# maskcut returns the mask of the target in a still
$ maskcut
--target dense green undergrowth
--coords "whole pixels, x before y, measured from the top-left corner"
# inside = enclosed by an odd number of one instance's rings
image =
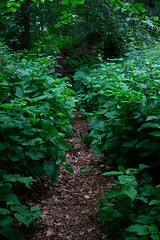
[[[79,99],[79,105],[82,111],[87,111],[87,115],[90,122],[91,133],[86,138],[86,143],[91,144],[91,148],[96,148],[96,153],[99,154],[103,152],[105,154],[107,163],[115,163],[118,165],[127,164],[133,167],[138,165],[141,162],[155,166],[159,166],[160,146],[159,140],[160,136],[160,98],[159,94],[160,84],[160,52],[158,47],[153,48],[155,49],[134,52],[128,54],[125,59],[110,60],[92,68],[84,68],[76,72],[75,77],[75,83]]]
[[[136,239],[147,240],[151,239],[158,240],[160,235],[159,231],[160,223],[159,215],[160,207],[160,185],[156,186],[159,181],[157,174],[160,168],[160,163],[159,159],[160,155],[160,51],[159,44],[156,46],[142,50],[128,53],[124,59],[109,60],[100,65],[96,65],[90,68],[85,67],[75,73],[74,77],[76,89],[79,99],[79,107],[85,113],[87,118],[90,123],[91,133],[85,136],[85,141],[88,146],[96,149],[96,155],[104,153],[106,159],[106,163],[115,167],[119,165],[119,171],[108,172],[103,175],[118,175],[118,178],[112,190],[102,197],[97,204],[101,207],[97,218],[103,225],[105,230],[112,235],[114,239],[121,239],[134,240]],[[156,176],[151,176],[143,169],[147,169],[147,165],[151,166],[152,172],[156,170]]]
[[[117,167],[119,171],[115,171],[107,172],[103,174],[105,176],[118,175],[118,178],[112,186],[114,188],[101,198],[95,206],[100,205],[100,210],[98,214],[98,221],[101,222],[106,232],[112,235],[115,240],[150,240],[148,239],[158,240],[160,235],[159,226],[160,228],[160,185],[153,187],[153,179],[148,173],[145,169],[149,167],[141,163],[138,168],[130,168],[126,169],[122,166]]]
[[[0,80],[0,136],[1,134],[0,146],[0,234],[9,239],[14,239],[19,240],[24,239],[20,232],[14,226],[14,220],[16,219],[28,227],[34,220],[38,220],[40,213],[38,208],[33,208],[29,209],[25,206],[20,204],[18,197],[14,192],[15,187],[18,187],[23,184],[30,188],[36,176],[40,176],[46,173],[53,182],[60,174],[59,164],[64,163],[66,170],[73,171],[69,163],[66,164],[66,159],[64,151],[72,148],[65,138],[71,136],[73,130],[70,123],[73,117],[72,112],[75,104],[74,92],[70,87],[69,78],[58,78],[54,72],[53,59],[49,57],[39,57],[32,54],[24,55],[20,53],[13,53],[4,45],[0,43],[0,69],[1,73]]]

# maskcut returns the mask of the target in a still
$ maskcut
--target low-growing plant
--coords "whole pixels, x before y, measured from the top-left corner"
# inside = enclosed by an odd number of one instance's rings
[[[1,79],[0,86],[1,90],[0,103],[0,113],[1,115],[0,124],[1,144],[0,142],[1,162],[1,168],[12,173],[22,173],[28,175],[33,175],[42,174],[43,168],[53,182],[59,175],[59,164],[65,161],[65,155],[64,150],[72,148],[64,138],[70,136],[72,132],[72,127],[70,123],[73,116],[72,112],[74,105],[74,97],[69,96],[75,92],[69,88],[70,84],[66,82],[67,78],[58,79],[55,75],[51,76],[49,70],[47,71],[48,58],[42,58],[31,60],[27,60],[28,57],[22,58],[17,64],[17,55],[9,53],[2,47],[0,58],[2,68],[1,71]],[[47,162],[51,159],[53,159],[52,163]]]
[[[136,52],[128,54],[128,58],[124,59],[111,60],[107,62],[92,68],[85,68],[78,71],[75,75],[75,84],[79,99],[79,105],[81,109],[87,111],[87,116],[92,130],[89,135],[84,138],[87,144],[96,149],[96,154],[104,153],[106,157],[107,163],[116,163],[117,165],[126,164],[133,167],[137,167],[139,163],[151,164],[153,166],[160,166],[159,160],[160,150],[159,132],[160,124],[160,112],[159,114],[160,104],[159,92],[160,84],[160,74],[159,70],[160,66],[159,55],[159,49],[155,48],[152,50],[145,50],[141,52]]]
[[[36,207],[31,207],[30,209],[26,206],[21,204],[19,200],[17,195],[14,192],[14,184],[19,184],[17,183],[25,184],[26,187],[30,189],[32,184],[35,180],[31,177],[27,177],[21,176],[18,174],[9,174],[6,172],[2,170],[0,170],[0,236],[3,236],[8,239],[15,240],[23,240],[24,238],[20,231],[16,228],[15,220],[19,222],[20,222],[28,227],[35,221],[40,220],[39,215],[43,215],[42,214],[39,210],[41,209]]]
[[[0,147],[0,236],[13,240],[23,240],[24,238],[20,232],[16,227],[16,220],[29,227],[33,221],[38,220],[40,215],[39,208],[34,207],[28,208],[20,203],[18,197],[15,193],[15,187],[19,182],[25,184],[29,189],[34,181],[33,177],[47,174],[51,181],[57,179],[60,174],[60,169],[59,165],[63,162],[66,170],[73,173],[73,169],[70,164],[66,162],[65,150],[71,149],[72,147],[65,138],[72,136],[73,129],[70,122],[72,121],[75,102],[75,98],[72,96],[76,93],[71,89],[67,78],[58,78],[54,71],[54,60],[49,57],[39,56],[37,54],[15,53],[11,52],[4,44],[0,43],[0,71],[1,73],[0,80]]]
[[[160,185],[153,187],[151,184],[152,178],[143,170],[148,168],[149,167],[140,163],[139,168],[134,169],[134,168],[125,169],[122,165],[118,167],[119,171],[115,171],[107,172],[102,175],[107,176],[118,176],[118,178],[113,185],[113,189],[103,196],[95,206],[100,205],[100,209],[98,215],[98,221],[101,222],[106,232],[110,234],[116,240],[124,239],[127,240],[150,240],[148,239],[158,240],[160,233],[159,229],[160,225]],[[142,175],[140,172],[143,171]]]

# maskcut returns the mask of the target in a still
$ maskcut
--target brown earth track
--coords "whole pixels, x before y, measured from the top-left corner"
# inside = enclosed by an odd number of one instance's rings
[[[39,182],[40,187],[33,188],[29,203],[30,206],[35,206],[40,207],[44,215],[40,217],[46,222],[40,222],[37,228],[32,231],[27,232],[26,237],[36,240],[77,240],[98,240],[105,239],[109,240],[110,238],[106,236],[101,226],[97,221],[96,217],[98,212],[98,207],[92,207],[100,198],[102,195],[111,189],[111,183],[113,183],[113,178],[111,177],[102,176],[101,174],[109,170],[109,167],[104,164],[104,157],[101,155],[95,157],[94,150],[88,150],[83,142],[83,136],[88,132],[88,123],[83,118],[79,112],[75,112],[75,117],[73,121],[73,126],[77,131],[77,133],[73,134],[72,139],[67,139],[71,144],[75,145],[75,149],[66,151],[67,160],[72,160],[72,165],[74,169],[74,174],[69,173],[64,170],[63,165],[61,168],[61,175],[54,183],[50,183],[50,181],[44,179]],[[81,172],[81,167],[90,168],[90,172],[86,171],[85,174]]]

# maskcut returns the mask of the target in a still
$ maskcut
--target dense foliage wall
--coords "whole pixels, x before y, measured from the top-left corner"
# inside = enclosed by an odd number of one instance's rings
[[[70,85],[67,78],[61,78],[60,80],[54,72],[55,59],[48,57],[41,57],[31,54],[25,55],[11,52],[4,44],[0,43],[0,69],[1,73],[0,82],[0,89],[1,93],[0,98],[0,161],[0,234],[10,239],[24,239],[18,230],[13,225],[14,219],[16,219],[28,227],[34,220],[38,220],[40,215],[39,208],[34,208],[28,209],[25,205],[21,206],[18,196],[14,193],[14,189],[22,186],[18,183],[25,184],[27,188],[31,188],[31,186],[37,176],[41,176],[45,174],[53,181],[60,175],[60,170],[59,165],[63,163],[65,165],[65,169],[72,172],[73,170],[68,162],[67,164],[64,150],[71,149],[71,147],[65,138],[70,136],[74,132],[70,123],[73,117],[72,112],[75,104],[75,100],[73,96],[74,91],[70,89]]]
[[[112,190],[103,195],[95,206],[100,205],[100,210],[98,214],[98,221],[101,222],[107,234],[117,240],[121,239],[128,240],[150,240],[148,239],[158,240],[160,235],[159,229],[160,223],[160,187],[159,183],[160,161],[160,98],[160,47],[158,42],[156,46],[152,45],[148,48],[128,53],[125,57],[114,60],[109,60],[98,65],[95,65],[89,68],[87,66],[77,71],[74,76],[76,89],[79,99],[79,106],[90,123],[90,132],[84,139],[86,144],[90,147],[96,149],[96,154],[104,154],[106,158],[106,163],[113,167],[114,171],[104,173],[103,175],[107,177],[111,175],[116,176],[115,184],[112,185]]]

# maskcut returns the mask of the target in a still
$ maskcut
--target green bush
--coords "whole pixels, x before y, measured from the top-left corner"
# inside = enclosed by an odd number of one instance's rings
[[[74,105],[74,97],[69,96],[74,91],[69,88],[70,84],[66,82],[67,78],[63,78],[59,79],[55,76],[49,75],[49,70],[47,73],[47,66],[48,58],[41,58],[33,60],[23,59],[17,63],[17,56],[7,53],[2,47],[0,58],[2,68],[1,71],[1,81],[0,85],[1,89],[0,104],[0,113],[1,115],[0,124],[1,144],[0,142],[1,160],[1,165],[2,169],[14,172],[14,170],[19,173],[30,175],[36,175],[39,171],[43,170],[42,165],[42,161],[45,171],[49,167],[47,161],[53,158],[55,163],[50,166],[55,167],[52,179],[53,181],[59,174],[59,164],[65,161],[65,157],[64,150],[72,148],[65,139],[66,136],[70,136],[72,132],[72,127],[70,123],[73,116],[72,112]]]
[[[98,221],[101,222],[105,230],[116,240],[124,239],[127,240],[150,240],[148,239],[158,240],[160,233],[159,229],[160,225],[160,185],[154,187],[149,183],[153,180],[145,171],[140,178],[139,172],[149,167],[140,163],[139,169],[130,168],[126,170],[123,166],[119,166],[119,171],[106,172],[102,175],[108,176],[113,175],[118,175],[118,179],[114,185],[113,183],[114,188],[106,194],[107,196],[104,195],[95,206],[100,205],[100,209],[98,215]]]
[[[73,173],[71,165],[67,163],[64,150],[72,149],[65,137],[70,137],[73,131],[72,127],[70,123],[73,117],[73,110],[75,103],[75,98],[71,95],[75,94],[68,82],[68,78],[63,78],[59,79],[54,73],[53,62],[55,60],[48,57],[41,57],[31,54],[13,53],[4,45],[0,42],[0,70],[1,74],[0,79],[0,133],[1,137],[0,142],[0,196],[0,234],[9,239],[24,239],[20,232],[14,226],[14,219],[16,219],[28,227],[34,220],[38,220],[40,213],[38,208],[34,208],[28,209],[25,205],[21,205],[16,194],[14,192],[17,182],[24,183],[29,189],[33,181],[32,177],[41,176],[45,172],[53,182],[59,176],[60,172],[59,164],[65,164],[65,169]]]
[[[24,238],[20,232],[13,223],[15,223],[15,219],[22,223],[28,227],[33,223],[31,222],[35,221],[40,220],[39,216],[43,213],[39,212],[40,208],[35,207],[31,207],[29,210],[27,206],[21,205],[17,195],[14,192],[14,184],[16,184],[19,182],[26,185],[26,187],[30,189],[32,184],[34,180],[35,181],[32,177],[27,177],[21,176],[18,174],[8,174],[4,171],[0,169],[0,234],[8,239],[15,240],[23,240]]]
[[[79,105],[81,109],[87,111],[87,115],[90,122],[91,133],[85,137],[85,142],[93,148],[96,148],[96,154],[104,153],[108,163],[115,163],[119,165],[129,164],[127,165],[134,167],[138,166],[140,162],[154,166],[160,166],[159,158],[160,154],[160,111],[160,99],[159,95],[160,83],[160,70],[159,47],[152,48],[154,49],[129,53],[125,59],[109,60],[100,65],[94,66],[91,68],[85,68],[76,72],[74,79],[79,99]]]

